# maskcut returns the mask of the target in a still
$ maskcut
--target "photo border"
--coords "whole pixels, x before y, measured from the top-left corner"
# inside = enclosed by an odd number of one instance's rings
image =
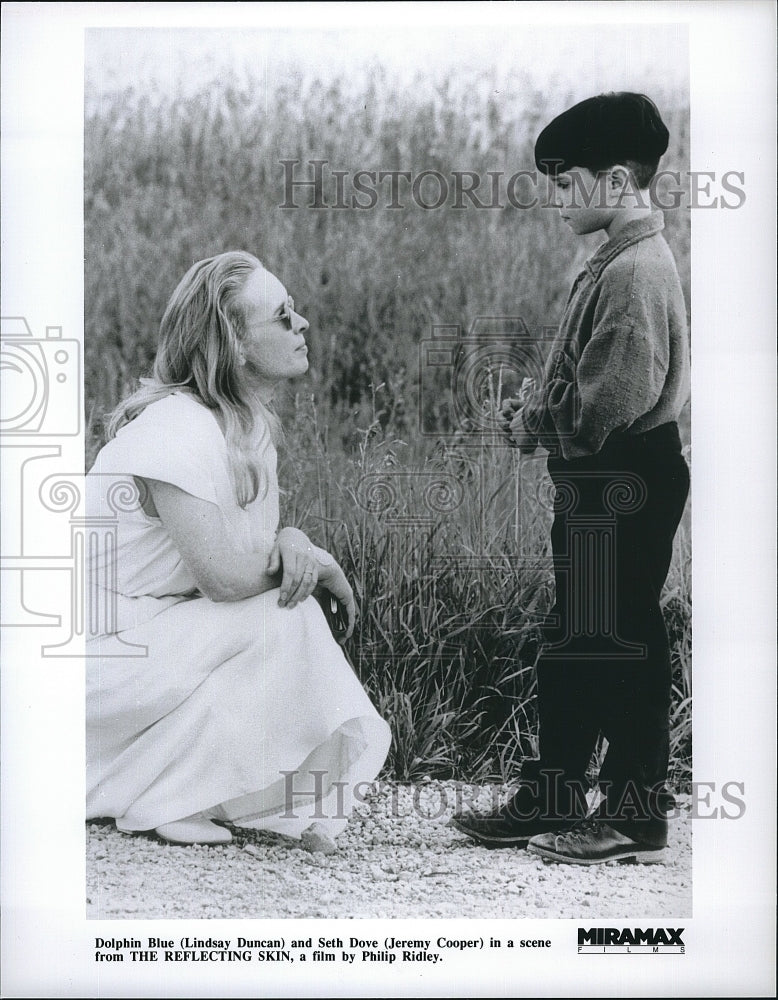
[[[773,4],[658,3],[626,3],[446,5],[446,18],[459,25],[543,20],[552,23],[687,21],[690,25],[692,170],[744,170],[747,201],[739,212],[700,211],[692,217],[692,372],[694,612],[694,779],[746,781],[747,812],[740,821],[697,823],[694,830],[694,917],[686,922],[687,955],[655,962],[635,958],[628,969],[633,996],[768,995],[774,983],[775,858],[775,508],[775,151],[775,8]],[[576,921],[483,921],[490,934],[552,937],[555,949],[508,965],[504,949],[486,973],[464,959],[419,973],[394,967],[364,970],[370,980],[344,974],[313,980],[282,969],[216,968],[98,966],[92,961],[94,936],[166,936],[165,924],[174,923],[176,937],[190,930],[227,937],[247,930],[244,921],[93,921],[84,915],[83,676],[80,662],[39,656],[40,638],[31,629],[3,630],[2,761],[3,995],[178,996],[347,995],[515,995],[615,995],[625,988],[622,962],[583,968],[574,947]],[[2,315],[25,316],[34,336],[43,337],[47,326],[61,326],[64,338],[78,338],[83,328],[83,26],[101,24],[239,23],[249,21],[282,27],[338,24],[351,5],[263,4],[47,5],[8,3],[3,7],[3,230]],[[370,10],[372,23],[435,24],[437,5],[375,5]],[[355,921],[284,921],[286,935],[348,934]],[[76,475],[83,466],[83,438],[58,438],[63,473]],[[391,921],[396,936],[418,937],[432,920]],[[473,921],[441,921],[447,933],[473,934]],[[359,920],[359,933],[380,935],[385,921]],[[3,454],[3,507],[6,514],[13,498]],[[52,580],[55,605],[68,590]]]

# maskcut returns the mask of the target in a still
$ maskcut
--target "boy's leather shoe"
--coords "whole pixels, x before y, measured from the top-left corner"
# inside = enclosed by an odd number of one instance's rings
[[[631,860],[643,862],[663,861],[665,848],[637,841],[621,833],[602,820],[588,819],[575,824],[569,831],[541,834],[531,839],[527,848],[529,852],[548,860],[564,863],[591,865],[617,860]]]
[[[450,825],[462,833],[484,846],[495,848],[504,847],[524,847],[533,838],[552,829],[559,831],[561,824],[558,818],[553,824],[547,820],[535,819],[522,819],[511,816],[504,808],[490,814],[480,815],[470,812],[459,813],[453,816]]]
[[[469,812],[456,814],[452,817],[450,825],[457,830],[479,843],[491,847],[525,847],[529,840],[539,832],[536,827],[529,831],[522,829],[522,825],[497,813],[490,815],[479,815]]]
[[[587,811],[585,796],[576,797],[568,792],[564,809],[559,790],[555,788],[550,800],[546,796],[540,795],[527,784],[520,784],[513,796],[502,806],[488,814],[477,814],[468,810],[454,815],[450,825],[482,845],[489,847],[524,847],[534,836],[568,829],[585,816]],[[555,802],[556,808],[551,807],[551,801]]]

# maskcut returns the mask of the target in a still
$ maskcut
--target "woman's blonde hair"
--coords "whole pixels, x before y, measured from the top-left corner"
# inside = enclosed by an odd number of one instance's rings
[[[108,419],[107,436],[112,439],[121,427],[135,418],[150,404],[174,392],[186,392],[221,415],[237,502],[244,507],[258,496],[261,476],[255,457],[268,435],[276,443],[280,434],[280,424],[276,415],[258,400],[247,401],[239,373],[241,365],[241,341],[244,331],[244,312],[238,298],[253,271],[264,266],[257,258],[243,251],[230,251],[195,263],[184,276],[170,298],[161,322],[158,347],[151,378],[141,379],[139,389],[120,403]],[[257,410],[265,418],[255,423]]]

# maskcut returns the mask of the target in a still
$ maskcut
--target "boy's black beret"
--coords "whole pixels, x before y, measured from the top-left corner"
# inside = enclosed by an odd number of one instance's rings
[[[576,167],[598,171],[628,160],[649,164],[657,162],[668,147],[669,133],[654,103],[642,94],[623,92],[600,95],[584,100],[555,118],[540,134],[535,144],[535,161],[539,171],[552,176]]]

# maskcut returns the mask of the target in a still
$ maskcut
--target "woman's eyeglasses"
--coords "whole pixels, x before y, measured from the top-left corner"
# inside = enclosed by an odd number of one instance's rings
[[[294,300],[290,295],[284,304],[280,307],[280,311],[270,318],[266,320],[258,321],[255,325],[263,326],[278,322],[285,322],[291,329],[292,323],[292,314],[294,311]]]

